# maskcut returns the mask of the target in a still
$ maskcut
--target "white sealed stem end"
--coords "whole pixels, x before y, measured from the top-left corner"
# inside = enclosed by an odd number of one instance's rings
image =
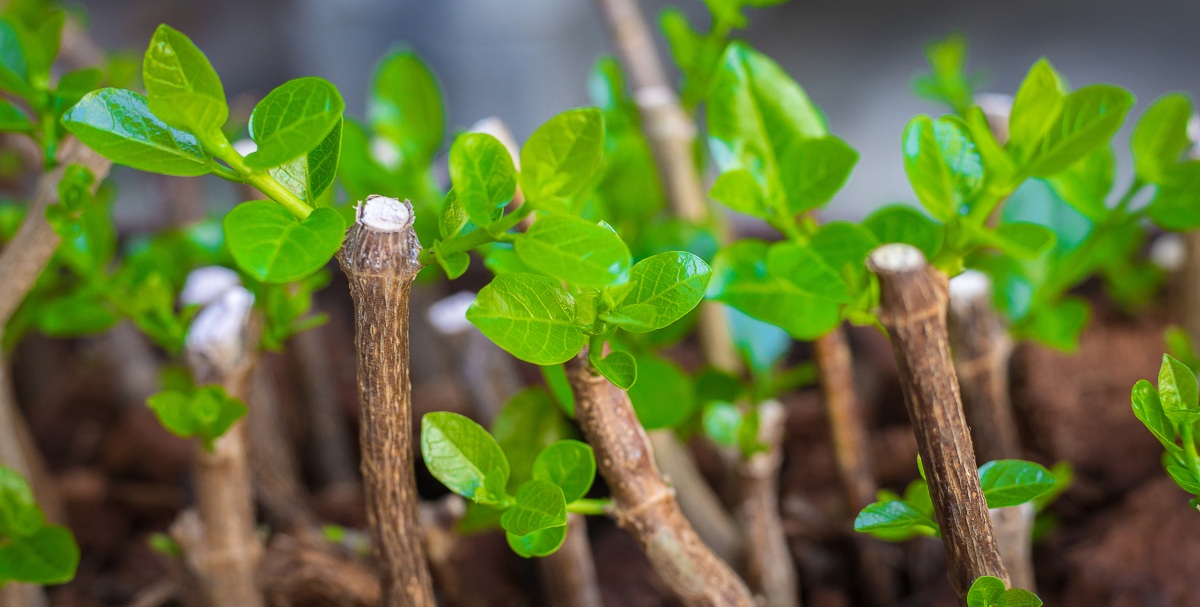
[[[247,329],[254,300],[253,294],[243,287],[238,286],[226,290],[215,300],[202,309],[193,320],[186,337],[185,348],[189,364],[195,370],[203,370],[218,377],[224,376],[241,364],[245,351],[245,341],[248,337]]]
[[[868,264],[874,272],[902,273],[919,269],[927,263],[923,253],[917,248],[907,244],[899,243],[893,243],[878,247],[869,255]]]
[[[949,293],[950,305],[957,310],[968,309],[982,300],[986,301],[991,295],[991,284],[990,277],[983,273],[975,270],[967,270],[949,280]]]
[[[444,335],[457,335],[469,330],[473,327],[466,315],[467,310],[476,298],[476,294],[468,291],[462,291],[438,301],[428,308],[428,319],[435,330]]]
[[[371,195],[357,207],[357,221],[365,227],[378,232],[399,232],[411,226],[413,222],[413,213],[411,205],[407,200],[403,201],[393,198],[376,195]]]
[[[220,266],[206,266],[194,270],[188,275],[180,295],[180,302],[185,305],[196,305],[205,306],[215,301],[229,289],[241,286],[240,276],[233,270]]]

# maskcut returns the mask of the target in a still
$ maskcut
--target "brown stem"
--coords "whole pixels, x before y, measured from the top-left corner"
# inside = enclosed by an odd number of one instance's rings
[[[538,560],[539,576],[544,588],[546,602],[549,607],[602,607],[601,595],[599,589],[594,561],[587,533],[587,524],[584,516],[577,514],[570,514],[568,518],[568,530],[564,544],[557,552]]]
[[[667,481],[674,490],[680,507],[705,544],[724,561],[732,564],[741,562],[743,551],[742,530],[698,468],[692,455],[671,429],[649,431],[648,436],[654,451],[655,461]]]
[[[671,489],[663,480],[655,463],[649,439],[637,419],[626,393],[609,382],[588,364],[586,352],[567,363],[567,372],[576,400],[576,417],[589,443],[595,451],[599,469],[613,494],[617,523],[634,536],[655,569],[666,583],[685,604],[696,606],[748,607],[754,604],[748,589],[728,565],[717,557],[701,540],[682,513]]]
[[[949,335],[962,397],[964,415],[971,432],[977,462],[983,462],[1020,457],[1020,447],[1009,387],[1009,366],[1012,344],[1004,323],[991,304],[991,285],[987,275],[970,270],[950,280],[948,319]],[[1005,565],[1015,586],[1033,591],[1035,583],[1031,553],[1032,508],[1009,508],[991,512],[997,540]]]
[[[877,487],[868,447],[868,432],[865,427],[858,394],[855,386],[852,354],[843,328],[839,327],[813,341],[814,353],[833,445],[835,463],[841,481],[845,503],[851,517],[875,500]],[[887,604],[898,596],[898,588],[880,544],[856,534],[854,540],[858,561],[858,575],[866,582],[864,590],[873,605]]]
[[[283,535],[275,535],[263,560],[261,576],[263,588],[270,604],[279,606],[302,605],[335,605],[341,607],[372,607],[379,604],[382,596],[379,580],[372,571],[356,562],[341,558],[306,541]]]
[[[316,454],[312,459],[318,486],[324,491],[336,492],[344,490],[355,495],[361,490],[356,469],[352,442],[345,422],[338,409],[336,383],[326,342],[326,326],[321,326],[297,334],[290,341],[290,352],[297,370],[309,421],[310,443]]]
[[[266,360],[261,360],[254,368],[249,379],[248,415],[247,420],[250,438],[249,445],[256,498],[263,508],[267,522],[274,528],[288,532],[303,538],[319,538],[317,516],[308,505],[295,456],[288,441],[278,392],[273,382]]]
[[[355,310],[359,392],[362,418],[360,435],[365,496],[372,539],[372,550],[382,570],[384,603],[388,607],[436,607],[430,573],[424,556],[418,520],[418,499],[414,470],[411,388],[409,377],[409,297],[413,281],[421,267],[418,261],[420,246],[414,230],[411,204],[380,196],[371,196],[359,207],[356,223],[348,233],[338,259],[348,279]]]
[[[234,604],[255,607],[263,605],[263,597],[254,580],[263,549],[256,534],[251,476],[246,436],[246,422],[243,418],[208,447],[197,441],[193,468],[196,487],[196,512],[185,512],[171,530],[183,549],[186,561],[209,607]],[[228,395],[248,402],[250,376],[257,362],[257,332],[250,328],[251,294],[243,288],[236,287],[228,290],[199,313],[189,329],[185,347],[187,362],[197,385],[218,384]]]
[[[746,532],[746,573],[748,586],[761,598],[759,604],[765,607],[795,607],[799,605],[799,584],[779,510],[779,474],[782,463],[782,448],[786,415],[783,406],[776,400],[758,403],[759,427],[758,442],[766,448],[743,459],[738,468],[740,483],[737,514]]]
[[[905,401],[917,441],[949,565],[951,582],[961,599],[979,576],[995,576],[1009,583],[1009,577],[1000,557],[987,508],[980,486],[971,438],[965,420],[949,348],[946,324],[947,282],[946,276],[928,265],[919,249],[903,244],[889,244],[875,250],[868,259],[868,266],[879,276],[881,294],[880,319],[890,335]]]

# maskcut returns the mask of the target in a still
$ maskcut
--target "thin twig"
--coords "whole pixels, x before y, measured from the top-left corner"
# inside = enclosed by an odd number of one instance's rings
[[[799,583],[784,530],[779,507],[779,474],[783,457],[782,452],[786,414],[782,405],[776,400],[758,403],[759,427],[758,441],[764,449],[747,456],[739,466],[740,487],[737,514],[746,532],[746,573],[748,586],[760,597],[762,607],[795,607],[799,605]]]
[[[601,595],[597,581],[596,569],[588,536],[587,523],[584,515],[570,514],[568,518],[568,531],[563,546],[553,554],[538,560],[539,576],[545,592],[546,604],[550,607],[602,607]]]

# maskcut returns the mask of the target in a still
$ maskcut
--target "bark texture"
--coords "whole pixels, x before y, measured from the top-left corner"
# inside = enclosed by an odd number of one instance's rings
[[[258,503],[262,505],[267,521],[272,528],[301,536],[320,537],[317,516],[309,506],[297,462],[286,432],[279,394],[265,359],[255,366],[249,379],[248,400],[249,449],[252,457],[251,466]]]
[[[358,355],[358,380],[361,409],[360,436],[364,493],[372,540],[372,549],[382,571],[384,604],[388,607],[434,607],[436,603],[422,545],[418,514],[418,496],[415,484],[411,387],[409,376],[409,295],[420,266],[418,256],[421,247],[415,235],[411,204],[373,195],[360,206],[358,220],[350,230],[338,258],[349,283],[355,309],[356,344]]]
[[[540,577],[545,594],[546,604],[550,607],[602,607],[601,595],[597,581],[596,570],[587,531],[587,524],[584,515],[571,513],[568,517],[568,530],[564,544],[559,550],[549,556],[537,560]]]
[[[667,481],[675,491],[680,507],[703,541],[723,560],[731,564],[741,563],[744,546],[742,531],[717,494],[702,474],[686,445],[682,444],[672,430],[652,430],[648,434],[657,464]]]
[[[655,462],[648,437],[637,420],[627,395],[603,377],[587,362],[586,352],[567,363],[568,376],[576,399],[576,417],[589,443],[595,451],[599,469],[613,494],[616,521],[633,536],[665,582],[685,604],[693,606],[749,607],[755,604],[743,581],[702,542],[681,511],[669,486],[664,482]]]
[[[976,577],[987,575],[1010,581],[1000,557],[990,518],[980,486],[972,443],[963,412],[949,347],[946,322],[948,278],[927,264],[922,253],[909,245],[891,244],[875,249],[867,263],[879,278],[881,293],[880,319],[890,335],[905,401],[923,462],[938,524],[941,528],[952,584],[962,599]]]
[[[737,515],[746,534],[746,548],[745,569],[747,583],[763,607],[797,607],[800,603],[798,578],[784,529],[779,506],[779,475],[782,462],[782,448],[786,416],[783,406],[777,401],[772,400],[757,404],[759,419],[759,441],[767,448],[743,459],[738,468],[739,484],[739,503]]]

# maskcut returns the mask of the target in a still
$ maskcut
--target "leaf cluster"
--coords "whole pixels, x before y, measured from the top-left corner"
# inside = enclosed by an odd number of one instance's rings
[[[1183,490],[1194,496],[1191,503],[1194,508],[1200,501],[1200,456],[1197,451],[1196,426],[1200,418],[1200,395],[1194,368],[1169,354],[1164,354],[1156,387],[1146,380],[1139,380],[1133,388],[1131,397],[1133,413],[1146,427],[1164,448],[1163,465],[1167,472]],[[1186,349],[1190,359],[1195,360],[1195,356],[1190,347]]]
[[[63,584],[73,579],[80,557],[80,551],[70,531],[66,527],[48,523],[40,507],[36,503],[29,483],[12,469],[0,465],[0,587],[9,581],[40,584]]]

